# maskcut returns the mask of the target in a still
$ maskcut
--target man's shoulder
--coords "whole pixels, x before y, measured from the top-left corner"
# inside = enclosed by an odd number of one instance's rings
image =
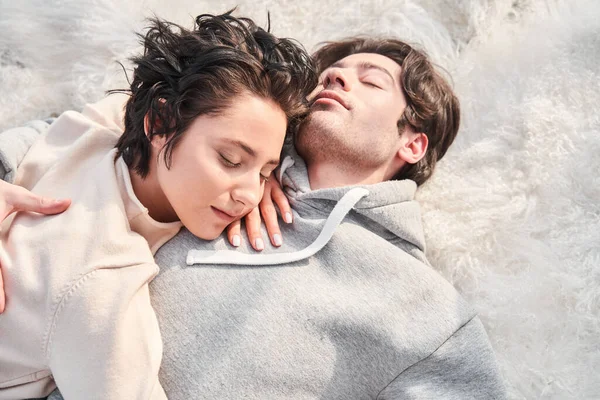
[[[308,258],[288,264],[267,266],[205,265],[186,266],[187,250],[203,247],[203,243],[184,230],[156,254],[162,272],[151,284],[151,293],[163,333],[165,349],[163,384],[172,398],[184,398],[200,391],[216,396],[223,385],[231,389],[232,397],[261,398],[293,398],[308,390],[326,398],[373,398],[402,371],[429,356],[474,316],[474,312],[449,283],[422,261],[385,239],[372,238],[372,246],[361,246],[358,240],[367,233],[358,225],[348,224],[320,251]],[[270,383],[256,392],[243,383],[256,381]],[[200,377],[190,382],[177,379],[187,374]]]

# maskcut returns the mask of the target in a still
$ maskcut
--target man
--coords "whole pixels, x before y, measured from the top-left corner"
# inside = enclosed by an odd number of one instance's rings
[[[424,241],[418,205],[413,199],[416,186],[425,182],[454,139],[459,125],[459,104],[447,84],[422,53],[397,40],[352,39],[327,45],[314,55],[322,75],[309,116],[295,136],[295,145],[286,147],[279,177],[294,213],[294,223],[280,227],[285,241],[278,249],[268,246],[258,255],[247,243],[232,251],[225,238],[203,243],[184,230],[155,255],[162,272],[151,284],[152,298],[160,323],[165,348],[160,380],[171,399],[439,399],[493,399],[506,397],[491,347],[478,317],[453,288],[431,269],[424,255]],[[259,233],[249,233],[252,245]]]

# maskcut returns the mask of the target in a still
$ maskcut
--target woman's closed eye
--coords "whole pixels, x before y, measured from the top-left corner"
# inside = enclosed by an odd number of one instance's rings
[[[233,168],[237,168],[241,166],[241,163],[235,163],[232,161],[226,156],[221,153],[219,153],[220,158],[223,164],[228,167]]]
[[[273,173],[274,169],[274,167],[272,166],[267,166],[267,167],[262,169],[260,174],[261,180],[265,181],[263,182],[268,182]]]
[[[264,182],[268,182],[269,180],[270,174],[265,176],[266,175],[260,174],[260,176],[263,181]]]
[[[236,163],[232,161],[225,155],[219,152],[219,156],[221,161],[226,167],[231,168],[238,168],[242,166],[241,162]],[[269,181],[270,176],[272,172],[273,171],[270,171],[266,173],[260,173],[260,177],[261,181],[265,182]]]

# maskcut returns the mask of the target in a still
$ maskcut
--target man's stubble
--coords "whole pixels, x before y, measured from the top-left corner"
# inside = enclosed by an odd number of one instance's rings
[[[324,162],[330,164],[335,163],[342,170],[350,172],[361,170],[376,168],[385,162],[387,155],[375,146],[369,145],[372,141],[377,140],[376,132],[372,132],[368,129],[358,129],[349,122],[335,116],[329,112],[317,110],[312,112],[299,128],[295,138],[295,146],[299,155],[306,161],[307,165]]]

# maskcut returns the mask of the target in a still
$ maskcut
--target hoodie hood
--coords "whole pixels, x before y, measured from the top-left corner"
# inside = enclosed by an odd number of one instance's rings
[[[221,238],[216,241],[208,242],[206,248],[192,250],[188,253],[187,264],[277,265],[290,263],[311,257],[322,249],[331,239],[342,224],[353,223],[361,226],[414,256],[420,261],[426,262],[424,254],[425,244],[419,205],[414,199],[416,185],[412,180],[388,181],[371,185],[361,185],[311,190],[305,161],[297,154],[292,144],[287,143],[284,149],[284,159],[278,173],[278,178],[288,198],[294,214],[293,226],[281,225],[284,246],[275,249],[269,246],[259,254],[248,245],[233,250],[225,243],[227,238]],[[263,226],[263,238],[267,236]]]

